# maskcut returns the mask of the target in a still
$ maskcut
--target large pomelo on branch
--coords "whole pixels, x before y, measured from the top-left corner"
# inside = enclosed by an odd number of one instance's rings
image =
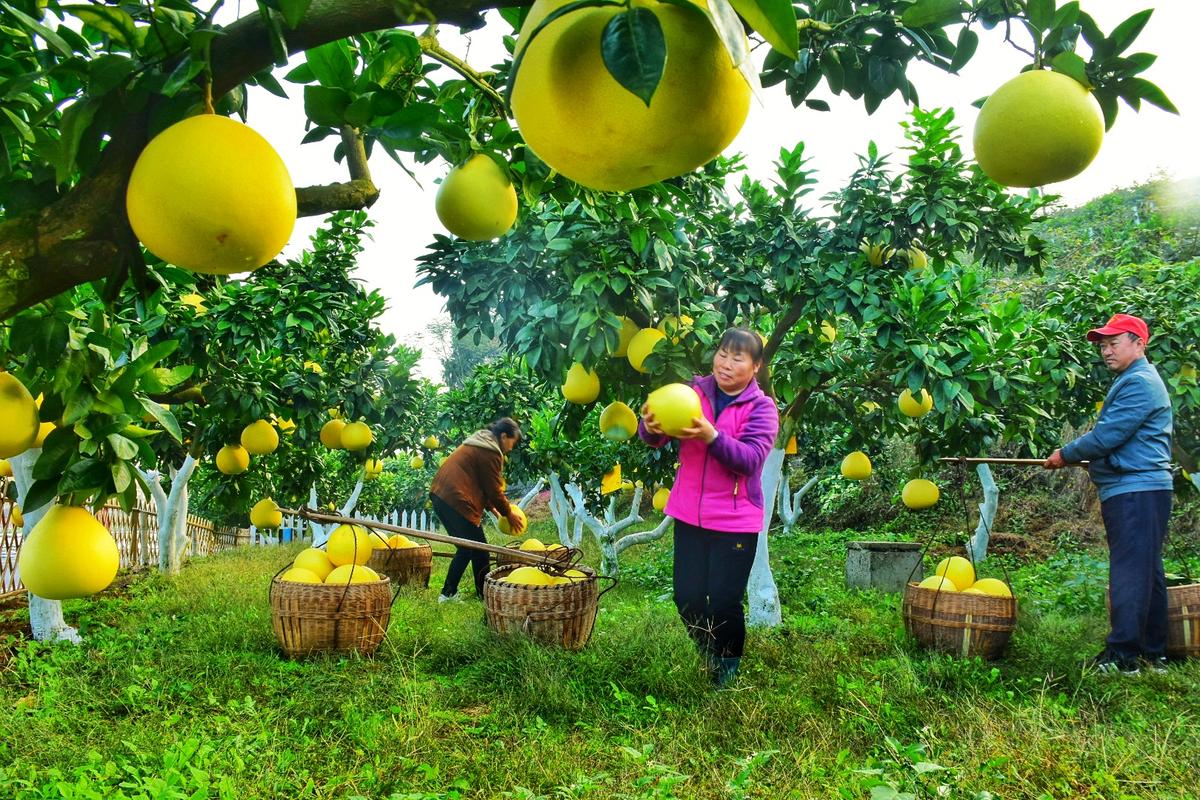
[[[218,451],[215,461],[218,471],[227,475],[237,475],[247,471],[250,463],[250,456],[246,449],[239,444],[231,444],[223,447]]]
[[[151,140],[139,157],[131,174],[126,196],[126,211],[134,232],[151,253],[176,266],[202,273],[227,274],[255,270],[277,256],[289,239],[297,217],[296,192],[283,159],[260,134],[238,121],[212,114],[202,114],[176,123]]]
[[[252,455],[266,455],[275,451],[279,443],[279,436],[273,425],[265,419],[260,419],[244,427],[240,437],[241,445]]]
[[[614,441],[625,441],[631,438],[637,433],[638,425],[638,420],[632,409],[625,403],[618,401],[610,404],[604,408],[600,415],[599,424],[601,432],[604,437]]]
[[[934,483],[926,479],[914,479],[906,483],[902,490],[902,501],[909,509],[919,510],[931,507],[937,503],[940,496],[940,491]]]
[[[0,458],[7,458],[19,455],[35,445],[40,429],[38,406],[28,389],[14,376],[7,372],[0,372]]]
[[[666,434],[673,437],[678,437],[684,429],[693,426],[693,419],[701,417],[702,413],[699,395],[692,387],[681,383],[672,383],[655,390],[647,398],[648,409]]]
[[[1089,90],[1073,78],[1046,70],[1034,70],[1021,74],[1007,82],[990,95],[980,111],[973,134],[975,158],[983,172],[1000,184],[1013,187],[1034,187],[1065,180],[1081,173],[1092,161],[1100,149],[1105,129],[1101,109]]]
[[[475,241],[485,241],[497,238],[509,230],[515,222],[518,206],[516,193],[509,177],[488,155],[476,154],[460,165],[453,168],[443,181],[436,198],[435,207],[439,219],[449,232],[463,239]]]
[[[373,433],[368,425],[360,420],[345,425],[340,432],[339,438],[341,447],[349,451],[360,451],[366,449],[373,441]]]
[[[569,369],[564,383],[561,388],[564,397],[568,402],[585,405],[595,401],[599,394],[601,385],[597,374],[580,363],[576,362]]]
[[[572,0],[535,0],[519,34],[516,54],[519,58],[511,99],[516,124],[530,148],[552,168],[586,187],[611,191],[630,190],[692,171],[713,159],[734,139],[747,118],[751,93],[749,84],[732,61],[700,3],[693,9],[651,0],[633,0],[632,9],[611,6],[579,8],[556,19],[531,38],[533,31]],[[619,14],[648,12],[658,19],[667,54],[660,81],[648,103],[620,84],[609,72],[601,52],[607,25]]]
[[[250,523],[259,529],[273,529],[282,527],[283,517],[280,508],[271,498],[264,498],[256,503],[250,510]]]
[[[863,480],[869,477],[872,471],[872,465],[868,456],[861,451],[856,450],[845,456],[840,465],[840,470],[843,477],[852,480]]]
[[[642,366],[646,358],[654,349],[657,344],[667,337],[663,332],[655,328],[644,328],[637,332],[631,339],[627,348],[626,357],[630,364],[636,371],[644,373],[649,371]]]
[[[637,323],[633,320],[627,317],[621,316],[621,329],[619,333],[617,348],[609,354],[614,357],[625,357],[630,343],[634,336],[638,333],[640,329]]]
[[[113,581],[119,566],[119,552],[115,541],[107,529],[85,508],[55,504],[41,519],[22,544],[18,557],[17,569],[26,588],[36,596],[52,600],[59,600],[89,596],[106,588]]]

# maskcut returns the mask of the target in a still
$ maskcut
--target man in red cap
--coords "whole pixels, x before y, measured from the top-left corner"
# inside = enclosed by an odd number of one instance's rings
[[[1167,598],[1162,554],[1172,502],[1171,445],[1173,418],[1169,394],[1156,369],[1146,360],[1145,349],[1150,337],[1147,323],[1135,316],[1117,313],[1102,327],[1088,331],[1087,339],[1096,343],[1107,368],[1118,374],[1107,394],[1094,429],[1057,450],[1043,464],[1048,469],[1058,469],[1070,464],[1088,460],[1089,474],[1098,491],[1110,554],[1110,630],[1104,650],[1089,663],[1099,671],[1136,674],[1142,664],[1157,672],[1165,669],[1167,636]]]

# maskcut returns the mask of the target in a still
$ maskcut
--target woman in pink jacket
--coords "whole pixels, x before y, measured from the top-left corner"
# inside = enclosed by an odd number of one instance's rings
[[[713,357],[712,375],[694,378],[691,385],[700,397],[702,415],[679,436],[679,469],[664,513],[674,519],[674,600],[680,615],[706,661],[715,685],[726,686],[737,674],[745,642],[745,617],[742,605],[764,518],[764,504],[761,480],[762,466],[778,434],[779,418],[775,401],[760,389],[755,377],[763,362],[763,343],[758,334],[743,327],[726,330]],[[661,447],[671,441],[644,405],[638,434],[651,447]]]

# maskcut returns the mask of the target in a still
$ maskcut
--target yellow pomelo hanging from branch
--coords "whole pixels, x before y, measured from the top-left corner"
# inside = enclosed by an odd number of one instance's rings
[[[627,359],[632,367],[639,372],[645,373],[649,372],[643,366],[645,359],[654,349],[657,344],[666,338],[663,332],[655,328],[644,328],[634,335],[630,341],[626,353]]]
[[[532,36],[545,20],[572,0],[535,0],[521,30],[516,53],[519,58],[511,99],[518,128],[533,152],[554,169],[582,185],[601,190],[629,190],[692,171],[718,156],[739,132],[749,112],[750,88],[707,18],[702,2],[693,10],[661,2],[633,1],[633,9],[652,12],[661,25],[667,53],[660,81],[648,104],[616,81],[605,65],[600,47],[606,26],[624,7],[581,8],[563,15]]]
[[[222,473],[228,475],[236,475],[246,472],[249,467],[250,459],[249,453],[240,445],[231,444],[223,447],[219,450],[215,459],[217,468]]]
[[[360,420],[348,424],[341,430],[339,438],[341,447],[349,451],[358,451],[366,449],[373,441],[373,434],[369,426]]]
[[[932,397],[926,390],[921,388],[918,400],[909,389],[905,389],[897,399],[899,409],[904,415],[913,418],[920,418],[933,409],[933,401]]]
[[[32,395],[18,379],[8,372],[0,372],[0,458],[7,458],[19,455],[34,446],[39,433],[39,425],[38,407]]]
[[[277,432],[270,422],[264,419],[260,419],[246,426],[243,430],[240,437],[241,445],[252,455],[266,455],[275,451],[279,443],[279,437]]]
[[[872,465],[868,456],[861,451],[853,451],[846,456],[841,463],[840,470],[842,475],[846,478],[852,480],[863,480],[869,477],[872,471]]]
[[[287,169],[279,155],[262,136],[244,124],[220,115],[202,114],[172,125],[153,139],[142,152],[132,171],[126,195],[126,210],[133,231],[150,252],[171,264],[200,273],[229,274],[257,269],[277,256],[289,239],[296,220],[296,193]]]
[[[1015,187],[1034,187],[1065,180],[1081,173],[1098,154],[1104,135],[1104,121],[1100,107],[1087,88],[1069,76],[1045,70],[1034,70],[1021,74],[1007,82],[990,95],[979,113],[973,135],[975,158],[983,172],[1000,184]]]
[[[564,398],[569,402],[583,405],[591,403],[598,397],[600,390],[600,382],[597,374],[580,363],[576,362],[569,369],[564,383],[561,388]]]
[[[620,318],[621,320],[621,329],[619,333],[618,344],[616,350],[612,351],[610,355],[614,357],[625,357],[629,346],[630,342],[640,329],[638,325],[634,320],[624,316]]]
[[[36,525],[22,544],[18,557],[18,570],[25,587],[36,596],[52,600],[59,600],[89,596],[106,588],[115,577],[119,564],[119,552],[115,541],[106,528],[85,508],[55,504]]]
[[[265,498],[254,505],[250,512],[250,523],[260,529],[273,529],[282,527],[283,517],[279,507],[271,498]]]
[[[600,415],[599,426],[602,434],[605,438],[615,441],[626,441],[634,436],[638,429],[638,420],[632,409],[625,403],[617,401],[605,407]]]
[[[343,420],[334,418],[330,420],[323,425],[319,434],[320,441],[329,449],[342,449],[341,434],[346,425]]]
[[[477,241],[485,241],[497,238],[509,230],[515,222],[518,206],[516,193],[507,173],[503,170],[488,155],[476,154],[460,165],[452,169],[443,181],[436,198],[435,205],[437,216],[447,230],[462,239]]]

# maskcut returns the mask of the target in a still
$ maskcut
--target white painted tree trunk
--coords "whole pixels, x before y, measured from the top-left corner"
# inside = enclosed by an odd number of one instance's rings
[[[29,611],[32,636],[37,641],[68,641],[77,644],[82,640],[76,629],[66,624],[62,611],[61,601],[45,599],[29,593]],[[49,509],[50,503],[37,508],[29,508],[25,500],[33,483],[32,468],[42,450],[38,447],[9,459],[17,489],[17,501],[22,510],[24,521],[24,535],[28,536]]]
[[[974,534],[970,539],[967,545],[971,561],[976,564],[983,561],[986,557],[990,536],[998,506],[999,491],[988,464],[977,464],[976,470],[983,488],[983,502],[979,505],[980,520]]]
[[[1197,490],[1200,491],[1200,475],[1194,474],[1190,474],[1190,480]]]
[[[635,488],[629,511],[624,517],[618,517],[617,511],[620,494],[614,494],[607,505],[603,522],[588,511],[581,487],[569,482],[564,488],[573,501],[575,516],[593,532],[601,551],[602,560],[600,567],[600,573],[614,577],[619,574],[619,554],[630,547],[660,538],[668,527],[670,518],[666,518],[652,530],[635,533],[619,538],[621,531],[642,520],[639,512],[643,490],[640,486]]]
[[[140,475],[149,488],[157,512],[158,524],[158,568],[165,574],[177,574],[180,570],[184,553],[188,543],[186,526],[189,500],[188,484],[197,463],[193,455],[188,454],[172,478],[169,495],[162,487],[161,474],[156,470],[147,471],[138,469]]]
[[[568,547],[577,548],[581,547],[584,523],[582,519],[577,516],[570,502],[566,496],[557,474],[552,472],[549,476],[549,480],[551,487],[550,510],[558,531],[560,543]]]
[[[782,620],[778,591],[769,562],[768,534],[776,501],[776,495],[781,481],[784,452],[782,448],[775,448],[769,454],[764,464],[762,475],[764,510],[764,521],[758,540],[755,558],[748,584],[749,612],[748,625],[756,627],[775,627],[781,624]]]
[[[341,509],[337,512],[339,516],[347,517],[352,515],[359,499],[364,485],[364,479],[360,477],[350,495]],[[313,547],[321,547],[325,545],[331,532],[335,526],[331,524],[327,525],[320,524],[315,522],[311,523]],[[316,486],[310,487],[309,507],[314,509],[318,508],[318,500]]]
[[[791,491],[789,481],[781,476],[778,509],[785,530],[790,530],[803,513],[800,501],[817,482],[818,478],[814,476],[808,481],[795,493]]]

